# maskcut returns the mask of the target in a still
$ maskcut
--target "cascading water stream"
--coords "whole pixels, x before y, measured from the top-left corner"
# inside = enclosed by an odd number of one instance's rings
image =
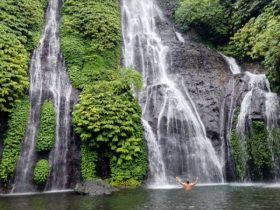
[[[252,103],[254,96],[254,91],[257,90],[262,91],[264,95],[270,92],[271,92],[269,83],[265,75],[263,74],[253,74],[249,72],[246,72],[246,81],[248,81],[248,86],[249,90],[244,97],[243,101],[242,101],[240,113],[238,119],[237,128],[237,132],[241,140],[245,138],[247,132],[248,126],[247,126],[250,120]]]
[[[263,74],[254,74],[249,72],[245,72],[244,76],[243,76],[247,86],[248,91],[245,95],[241,103],[240,110],[237,123],[236,128],[238,134],[243,157],[246,165],[247,158],[246,145],[246,137],[248,134],[253,115],[253,111],[252,108],[257,101],[262,100],[264,101],[265,110],[262,110],[263,117],[266,122],[267,130],[269,134],[268,139],[263,139],[269,142],[269,144],[272,156],[272,160],[274,161],[274,156],[273,146],[278,144],[272,141],[275,141],[275,137],[273,132],[275,129],[279,129],[280,109],[279,98],[276,93],[272,93],[270,89],[270,85],[265,75]],[[234,58],[229,57],[222,55],[229,66],[233,74],[237,74],[241,72],[241,68],[237,63]],[[230,127],[227,132],[229,136],[231,132],[231,127],[232,123],[229,123]],[[279,163],[275,162],[275,167],[279,172]],[[232,110],[236,105],[232,103],[230,110]],[[234,101],[234,93],[233,93],[230,100]],[[258,94],[262,96],[260,100],[258,97]],[[234,91],[236,87],[233,86],[232,90]],[[232,114],[230,114],[232,120]]]
[[[48,6],[45,17],[45,24],[40,41],[32,56],[30,68],[30,87],[29,91],[30,101],[30,110],[28,123],[20,157],[17,164],[14,186],[11,192],[30,192],[36,190],[32,180],[34,167],[37,156],[35,149],[36,141],[36,134],[38,131],[41,107],[44,100],[49,99],[53,101],[55,109],[56,115],[55,143],[53,148],[49,155],[49,159],[50,173],[48,181],[46,185],[46,190],[52,190],[57,189],[61,190],[66,188],[68,179],[67,172],[67,156],[69,147],[70,135],[70,114],[72,91],[72,87],[68,78],[64,61],[60,51],[59,30],[59,14],[62,0],[49,0]]]
[[[241,69],[239,65],[237,64],[236,60],[232,57],[225,56],[224,54],[220,53],[225,60],[229,66],[230,70],[231,70],[232,74],[239,74],[241,73]]]
[[[230,138],[232,124],[234,109],[236,104],[235,103],[235,93],[236,95],[235,89],[236,83],[235,78],[231,78],[226,88],[226,93],[230,93],[229,97],[230,101],[229,106],[227,113],[225,113],[225,109],[228,98],[226,97],[223,99],[220,120],[220,129],[221,139],[223,139],[223,144],[222,142],[221,149],[222,152],[221,159],[222,164],[225,168],[226,161],[230,159],[230,153],[227,151],[231,151],[227,140]],[[221,55],[228,65],[230,70],[233,75],[236,75],[241,73],[241,69],[234,58],[230,57],[227,56],[221,53],[218,53]]]
[[[122,5],[123,41],[124,39],[123,53],[125,66],[131,65],[141,70],[144,83],[144,88],[141,94],[140,98],[143,114],[142,116],[149,148],[149,152],[150,182],[155,185],[159,184],[158,181],[165,182],[160,184],[168,184],[168,177],[172,176],[172,182],[174,182],[174,176],[179,175],[186,177],[192,177],[199,176],[202,182],[223,182],[223,177],[222,168],[214,149],[210,141],[206,135],[206,131],[194,104],[189,95],[185,86],[181,83],[181,90],[168,72],[169,67],[167,63],[167,59],[169,55],[169,49],[162,39],[158,31],[157,21],[165,21],[161,11],[153,0],[123,0]],[[166,180],[163,176],[167,176]]]

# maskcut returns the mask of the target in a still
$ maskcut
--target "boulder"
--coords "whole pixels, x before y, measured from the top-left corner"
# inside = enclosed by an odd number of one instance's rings
[[[86,181],[79,183],[76,184],[74,191],[79,194],[86,195],[94,196],[99,195],[108,195],[114,192],[119,190],[115,188],[101,180],[94,180],[92,181]]]

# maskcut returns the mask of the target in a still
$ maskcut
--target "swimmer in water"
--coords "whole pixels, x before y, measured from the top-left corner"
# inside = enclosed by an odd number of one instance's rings
[[[198,182],[198,181],[199,178],[197,176],[196,179],[191,183],[187,180],[186,182],[182,182],[182,180],[178,177],[176,177],[176,181],[183,186],[185,190],[192,190],[192,189]]]

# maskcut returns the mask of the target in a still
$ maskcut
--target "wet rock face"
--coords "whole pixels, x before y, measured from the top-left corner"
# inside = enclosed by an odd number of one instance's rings
[[[183,35],[185,43],[181,42],[174,37],[175,30],[173,24],[167,21],[158,21],[159,31],[162,38],[165,43],[169,48],[168,62],[169,66],[168,72],[180,88],[185,95],[187,90],[194,102],[200,116],[205,126],[208,138],[211,139],[216,151],[219,151],[222,143],[221,125],[220,119],[221,113],[221,108],[226,92],[226,86],[231,78],[233,77],[228,66],[220,54],[217,53],[203,45],[195,42],[189,35]],[[160,101],[160,96],[156,98]],[[153,109],[153,105],[149,108]]]
[[[84,195],[96,196],[97,195],[108,195],[114,192],[119,190],[109,185],[101,180],[97,180],[95,181],[87,181],[80,183],[76,184],[75,189],[74,189],[76,193]]]
[[[172,52],[172,70],[175,75],[176,73],[177,80],[184,84],[186,86],[191,97],[194,101],[207,132],[207,136],[211,139],[215,147],[220,143],[220,124],[219,120],[220,116],[220,110],[224,94],[225,86],[228,82],[231,76],[229,69],[220,55],[207,49],[203,46],[192,43],[189,41],[184,44],[185,45],[173,43]]]
[[[165,15],[170,18],[172,18],[174,16],[177,4],[179,3],[179,0],[171,0],[173,1],[167,0],[157,0],[159,5],[163,10]]]

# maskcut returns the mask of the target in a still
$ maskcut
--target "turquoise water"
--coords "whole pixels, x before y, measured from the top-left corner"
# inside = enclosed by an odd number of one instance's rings
[[[191,191],[186,191],[182,189],[159,189],[155,190],[151,189],[137,189],[120,191],[108,196],[103,196],[93,197],[76,195],[72,193],[45,194],[18,196],[12,196],[0,197],[0,210],[167,210],[200,209],[221,209],[244,210],[267,209],[271,210],[276,209],[280,209],[280,188],[271,188],[251,186],[199,186]]]

